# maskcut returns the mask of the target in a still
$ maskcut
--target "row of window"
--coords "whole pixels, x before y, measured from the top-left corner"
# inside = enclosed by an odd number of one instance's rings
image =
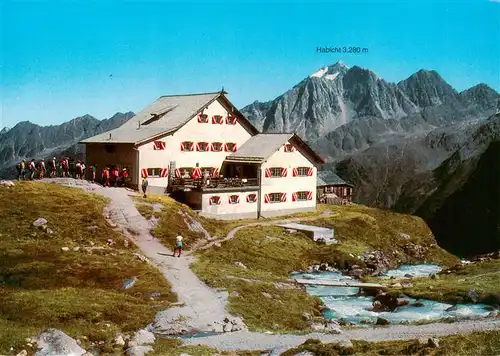
[[[282,192],[275,193],[264,194],[264,203],[281,203],[287,201],[287,194]],[[292,193],[292,201],[303,201],[312,200],[313,195],[312,191],[301,191]],[[222,205],[222,200],[220,196],[211,196],[209,199],[209,205]],[[240,204],[240,196],[236,194],[228,196],[228,204]],[[257,200],[257,194],[253,193],[246,195],[246,203],[255,203]]]
[[[270,168],[266,168],[265,171],[265,177],[269,178],[286,177],[288,172],[287,168],[279,167],[272,167]],[[312,176],[313,174],[313,169],[310,167],[297,167],[292,169],[292,173],[293,177],[297,177]]]
[[[225,143],[219,142],[211,142],[213,143],[205,142],[199,142],[195,143],[191,141],[185,141],[181,143],[181,151],[186,152],[194,151],[195,146],[196,147],[196,151],[201,152],[210,152],[208,151],[217,152],[223,152],[221,151],[230,152],[236,152],[237,148],[236,143],[229,142]]]
[[[228,116],[224,119],[225,118],[221,115],[213,115],[211,120],[212,124],[221,124],[225,123],[231,125],[235,125],[238,119],[234,116]],[[199,114],[198,117],[198,123],[209,123],[209,118],[207,114]]]
[[[213,151],[214,152],[222,152],[223,150],[227,152],[236,152],[236,143],[232,143],[212,142],[213,143],[205,142],[196,142],[196,151],[203,152]],[[194,151],[195,143],[192,141],[185,141],[181,143],[181,151]],[[153,141],[154,150],[164,150],[166,147],[166,142],[162,141]],[[295,152],[295,147],[290,144],[285,144],[284,149],[285,152]]]

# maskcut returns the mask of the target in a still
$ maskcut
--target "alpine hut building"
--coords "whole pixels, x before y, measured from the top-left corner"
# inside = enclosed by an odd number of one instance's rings
[[[339,204],[346,204],[352,202],[352,195],[354,186],[351,184],[346,182],[335,173],[331,171],[318,171],[317,186],[317,193],[318,203]]]
[[[158,194],[168,193],[174,198],[190,206],[204,216],[221,219],[267,217],[303,211],[313,211],[316,207],[317,170],[325,161],[295,133],[262,134],[231,104],[224,91],[211,93],[162,96],[118,128],[81,141],[85,146],[87,165],[128,167],[132,186],[137,189],[143,176],[148,178],[150,192]]]

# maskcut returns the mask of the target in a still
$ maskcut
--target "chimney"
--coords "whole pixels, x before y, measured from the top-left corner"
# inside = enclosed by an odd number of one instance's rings
[[[137,123],[138,125],[137,129],[140,129],[141,128],[141,124],[139,120]]]
[[[111,138],[112,134],[110,132],[109,134],[109,138],[107,139],[111,140],[112,136]]]

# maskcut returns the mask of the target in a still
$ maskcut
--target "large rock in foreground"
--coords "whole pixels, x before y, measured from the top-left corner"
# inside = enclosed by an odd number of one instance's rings
[[[55,329],[47,329],[38,336],[37,340],[37,344],[38,350],[35,354],[35,356],[81,356],[86,354],[86,350],[80,347],[75,340],[63,332],[59,330]]]

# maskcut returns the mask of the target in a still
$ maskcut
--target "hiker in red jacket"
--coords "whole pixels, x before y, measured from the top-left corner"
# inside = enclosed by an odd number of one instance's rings
[[[119,175],[119,171],[117,167],[116,166],[112,169],[111,173],[112,177],[112,182],[115,187],[119,186],[118,185]]]
[[[126,180],[128,177],[128,172],[126,168],[123,168],[121,175],[121,186],[125,186],[126,182]]]
[[[103,186],[110,186],[110,180],[109,182],[110,176],[109,168],[107,167],[105,167],[102,172],[103,184]]]
[[[69,172],[69,158],[67,157],[63,157],[61,161],[61,173],[62,177],[70,177]]]

